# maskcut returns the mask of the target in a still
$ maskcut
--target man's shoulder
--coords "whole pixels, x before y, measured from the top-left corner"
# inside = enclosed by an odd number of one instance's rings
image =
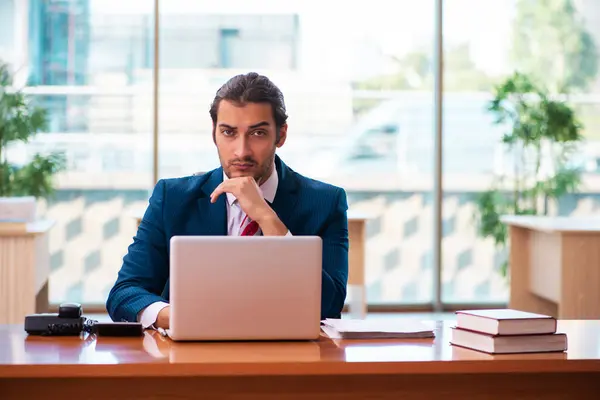
[[[191,185],[196,185],[205,181],[209,175],[212,171],[200,174],[196,174],[185,176],[169,178],[163,178],[159,181],[167,188],[185,187]]]
[[[171,196],[176,195],[174,196],[180,195],[184,196],[187,194],[195,194],[197,191],[214,171],[215,170],[204,173],[193,174],[186,176],[160,179],[157,186],[162,185],[164,191],[167,192]]]
[[[296,173],[297,189],[296,195],[298,201],[295,203],[297,208],[296,212],[299,217],[308,221],[313,230],[308,230],[313,233],[321,231],[322,227],[326,224],[332,221],[332,218],[339,218],[345,215],[348,209],[348,201],[346,193],[343,188],[327,182],[297,174]],[[318,222],[317,226],[310,224]]]
[[[340,196],[345,196],[346,194],[344,189],[340,187],[330,183],[312,178],[307,177],[296,172],[294,172],[301,191],[311,195],[333,197]]]

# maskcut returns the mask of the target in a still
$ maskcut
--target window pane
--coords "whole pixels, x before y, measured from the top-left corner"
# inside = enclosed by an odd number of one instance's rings
[[[50,233],[51,271],[49,286],[51,304],[66,301],[103,304],[135,231],[135,222],[130,209],[146,206],[151,179],[151,126],[152,23],[152,1],[137,1],[134,9],[123,6],[124,2],[75,0],[51,1],[0,1],[0,56],[9,62],[16,73],[15,84],[31,97],[34,102],[48,110],[48,128],[27,145],[15,143],[8,151],[8,160],[17,164],[26,162],[37,152],[60,151],[66,156],[67,168],[55,178],[56,194],[47,201],[40,201],[38,216],[54,220],[55,224]],[[6,18],[13,24],[2,24]]]
[[[600,188],[598,174],[600,120],[597,94],[600,87],[598,71],[598,49],[600,45],[600,4],[595,1],[553,1],[519,0],[488,2],[472,0],[444,1],[444,43],[445,59],[444,82],[444,179],[443,302],[502,302],[508,300],[508,280],[502,273],[508,254],[504,246],[495,247],[493,237],[483,237],[478,228],[490,230],[504,226],[493,222],[495,213],[529,212],[567,215],[592,213],[596,206],[596,193]],[[533,147],[524,152],[518,143],[511,149],[502,143],[503,135],[512,133],[511,123],[495,124],[496,115],[486,109],[495,95],[495,86],[505,82],[517,69],[538,84],[547,87],[552,99],[560,99],[559,93],[571,92],[570,98],[562,97],[586,126],[582,132],[584,138],[563,162],[556,156],[562,146],[544,147],[538,152]],[[561,187],[557,183],[570,181],[573,177],[563,173],[575,167],[582,170],[583,193],[562,195],[558,201],[545,200],[542,194],[533,202],[528,188],[536,187],[532,182],[543,182],[538,187]],[[514,176],[518,177],[519,208],[514,209]],[[535,121],[531,126],[536,130],[544,124]],[[522,183],[526,173],[530,183]],[[505,187],[499,184],[501,177],[506,183]]]
[[[341,186],[347,190],[351,214],[366,213],[372,216],[367,225],[366,256],[366,284],[369,303],[424,303],[432,301],[432,242],[433,110],[432,75],[433,1],[399,1],[390,9],[389,2],[381,0],[367,3],[338,1],[321,2],[283,2],[279,1],[231,2],[204,2],[166,1],[161,3],[160,110],[160,177],[175,177],[215,168],[220,165],[212,138],[212,125],[208,109],[218,87],[235,74],[251,71],[263,72],[283,90],[289,116],[289,137],[278,153],[291,168],[307,176]]]

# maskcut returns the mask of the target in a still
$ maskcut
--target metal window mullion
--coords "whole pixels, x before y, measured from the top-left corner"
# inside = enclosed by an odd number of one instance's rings
[[[442,301],[442,246],[443,178],[443,151],[442,132],[443,126],[442,122],[443,112],[443,13],[443,0],[435,0],[434,57],[434,167],[434,174],[433,207],[434,234],[433,253],[434,289],[433,308],[435,312],[441,312],[443,308]]]
[[[160,17],[159,10],[159,0],[154,0],[154,46],[153,69],[153,139],[153,153],[152,164],[153,172],[152,174],[153,186],[158,182],[159,176],[159,96],[159,76],[160,72],[159,65],[159,27],[160,29],[159,22]]]

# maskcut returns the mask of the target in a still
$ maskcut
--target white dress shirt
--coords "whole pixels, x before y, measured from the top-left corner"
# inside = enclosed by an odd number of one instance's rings
[[[246,225],[250,222],[240,207],[234,195],[230,193],[226,193],[227,227],[229,236],[237,236],[241,234]],[[140,312],[138,316],[138,321],[142,323],[143,328],[147,328],[154,324],[160,311],[169,304],[165,302],[155,302],[150,305]],[[278,175],[274,167],[272,174],[264,183],[259,186],[265,200],[272,203],[274,200],[278,185]],[[229,179],[223,172],[223,180]],[[260,230],[255,235],[260,235]],[[290,236],[289,229],[287,235]]]

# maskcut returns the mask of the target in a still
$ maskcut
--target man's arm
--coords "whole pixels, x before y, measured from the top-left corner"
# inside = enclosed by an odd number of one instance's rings
[[[346,195],[344,189],[339,189],[337,195],[337,199],[322,236],[323,244],[323,259],[321,319],[330,318],[340,318],[346,297],[346,291],[348,276],[348,257],[349,246],[347,212],[348,207]]]
[[[271,211],[271,215],[257,221],[262,232],[263,236],[292,236],[290,231],[280,219],[274,211]]]
[[[106,306],[110,317],[115,321],[138,321],[138,316],[140,312],[153,303],[167,301],[160,296],[167,282],[169,270],[168,266],[167,243],[163,222],[163,206],[165,190],[165,183],[161,179],[155,187],[149,201],[149,205],[141,222],[133,242],[128,248],[128,252],[123,259],[123,263],[116,282],[108,295]]]

